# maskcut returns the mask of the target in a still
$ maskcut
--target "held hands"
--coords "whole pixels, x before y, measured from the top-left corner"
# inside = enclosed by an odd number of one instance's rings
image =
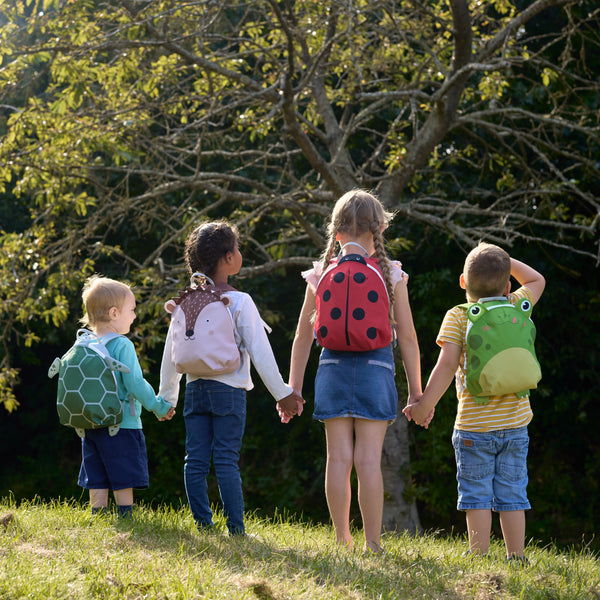
[[[435,407],[428,412],[426,410],[421,403],[419,398],[415,399],[411,397],[409,399],[409,403],[402,411],[408,421],[412,420],[417,424],[427,429],[435,413]]]
[[[164,421],[171,420],[175,414],[175,412],[176,412],[174,407],[171,407],[167,413],[163,417],[158,419],[160,421]]]
[[[296,415],[300,416],[303,410],[303,406],[305,402],[301,395],[294,390],[291,394],[282,399],[277,402],[277,410],[282,423],[287,423]]]

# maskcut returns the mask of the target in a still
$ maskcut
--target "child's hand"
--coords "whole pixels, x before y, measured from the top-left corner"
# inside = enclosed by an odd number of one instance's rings
[[[409,395],[406,407],[402,411],[405,416],[409,422],[413,419],[411,412],[411,405],[415,404],[421,399],[422,393],[417,394]]]
[[[428,414],[420,401],[417,401],[407,405],[403,410],[404,413],[409,421],[412,420],[419,425],[427,429],[434,415],[435,409],[434,407]]]
[[[176,412],[174,407],[171,407],[167,413],[163,417],[158,419],[160,421],[162,421],[171,420],[175,414],[175,412]]]
[[[294,415],[302,415],[303,407],[305,402],[301,395],[294,390],[293,393],[277,402],[277,410],[283,423],[288,423]]]

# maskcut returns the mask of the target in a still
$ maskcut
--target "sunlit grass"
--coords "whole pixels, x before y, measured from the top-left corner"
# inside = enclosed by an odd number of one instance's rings
[[[0,502],[0,599],[38,598],[119,599],[248,599],[272,600],[321,598],[334,599],[502,599],[578,600],[600,599],[600,560],[591,551],[562,551],[529,543],[527,549],[530,566],[516,569],[506,563],[501,542],[495,539],[488,558],[475,560],[464,555],[465,540],[429,534],[415,536],[386,534],[383,539],[385,553],[377,556],[360,552],[360,534],[355,535],[357,549],[351,551],[335,545],[330,527],[308,524],[277,516],[270,521],[247,515],[248,538],[228,537],[222,515],[218,514],[216,532],[198,533],[188,509],[136,507],[133,519],[121,519],[111,513],[92,517],[87,507],[71,502],[24,502],[18,505],[7,499]]]

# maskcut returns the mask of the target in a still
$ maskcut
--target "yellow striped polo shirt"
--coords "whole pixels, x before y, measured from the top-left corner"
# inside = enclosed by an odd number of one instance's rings
[[[460,358],[459,368],[456,373],[455,378],[458,406],[454,427],[457,429],[476,432],[485,432],[503,429],[510,429],[525,426],[532,420],[533,415],[528,396],[520,399],[514,394],[510,394],[502,396],[491,396],[488,405],[477,405],[473,396],[468,392],[465,383],[464,365],[466,361],[466,335],[468,320],[465,310],[455,307],[446,313],[436,340],[437,344],[441,346],[445,343],[453,343],[461,346],[462,350]],[[508,300],[514,304],[523,297],[533,301],[531,292],[527,287],[521,287],[514,293],[508,295]]]

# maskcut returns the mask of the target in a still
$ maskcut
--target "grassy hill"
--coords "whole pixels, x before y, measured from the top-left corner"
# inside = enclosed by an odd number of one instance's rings
[[[133,518],[121,520],[111,513],[92,517],[87,507],[70,502],[25,502],[18,505],[9,499],[0,500],[0,599],[155,599],[254,599],[265,600],[308,599],[527,599],[553,600],[600,599],[600,558],[587,549],[563,551],[529,542],[525,551],[531,563],[525,568],[511,567],[505,560],[501,541],[494,540],[489,557],[474,560],[464,555],[466,540],[426,534],[416,537],[386,534],[383,540],[385,552],[381,555],[363,554],[359,531],[355,536],[356,550],[348,550],[335,546],[331,529],[277,517],[270,521],[247,516],[248,538],[228,538],[221,514],[217,516],[217,533],[197,533],[188,509],[137,507]]]

